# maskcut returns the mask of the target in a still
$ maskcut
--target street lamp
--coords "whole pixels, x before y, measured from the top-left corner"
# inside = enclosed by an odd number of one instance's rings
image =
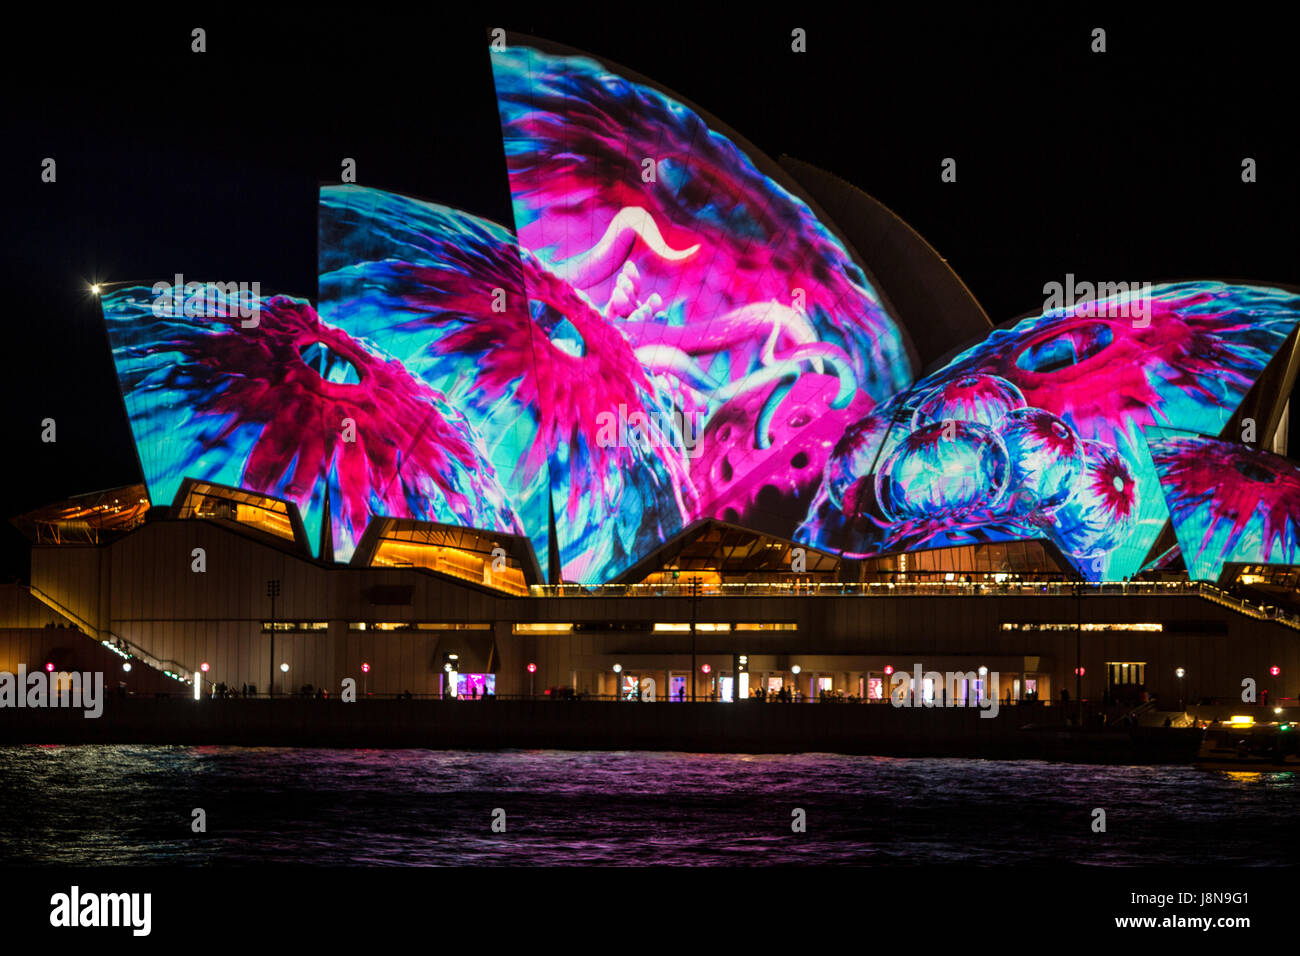
[[[697,604],[699,584],[699,579],[698,575],[690,581],[691,593],[691,622],[690,626],[691,638],[691,701],[696,702],[696,687],[695,668],[696,662]]]
[[[1180,710],[1184,709],[1183,679],[1185,676],[1186,670],[1182,667],[1178,667],[1175,672],[1179,682],[1179,706]]]
[[[530,676],[529,680],[530,682],[530,698],[534,696],[534,682],[537,666],[535,662],[530,662],[527,666],[527,670]]]
[[[622,698],[619,675],[621,675],[623,668],[620,663],[615,663],[612,668],[615,675],[615,700],[620,702]]]
[[[363,675],[363,697],[368,696],[368,675],[370,671],[370,666],[368,662],[363,662],[361,668]]]

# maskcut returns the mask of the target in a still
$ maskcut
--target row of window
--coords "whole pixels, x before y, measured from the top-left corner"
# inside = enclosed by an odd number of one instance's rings
[[[1155,623],[1003,623],[1000,628],[1005,631],[1109,631],[1132,632],[1163,632],[1163,624]]]
[[[486,622],[464,623],[430,622],[348,622],[349,631],[491,631],[494,625]],[[790,622],[740,622],[734,623],[700,622],[695,625],[697,633],[775,631],[797,631],[797,624]],[[514,634],[531,635],[572,634],[575,630],[574,623],[515,623],[512,629]],[[262,631],[290,632],[323,631],[328,629],[328,622],[263,621]],[[691,623],[657,623],[651,627],[655,633],[690,633]]]

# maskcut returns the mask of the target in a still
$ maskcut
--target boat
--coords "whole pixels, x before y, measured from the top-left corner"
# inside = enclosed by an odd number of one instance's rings
[[[1300,770],[1300,725],[1287,721],[1279,721],[1256,723],[1249,718],[1233,718],[1227,722],[1215,722],[1207,725],[1194,764],[1201,769],[1235,771]]]

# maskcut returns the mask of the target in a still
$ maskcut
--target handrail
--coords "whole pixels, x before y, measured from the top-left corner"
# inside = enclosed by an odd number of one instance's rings
[[[802,582],[778,582],[701,584],[695,587],[688,583],[661,584],[531,585],[529,595],[537,597],[740,597],[767,596],[822,597],[978,596],[991,595],[1064,597],[1127,596],[1198,596],[1257,619],[1274,621],[1300,630],[1300,616],[1290,614],[1274,606],[1255,605],[1206,582],[1156,582],[1152,581],[1096,583],[1027,581],[977,582],[952,581],[948,582],[888,582],[874,583]]]
[[[194,672],[173,660],[161,660],[134,642],[124,638],[111,630],[98,628],[62,604],[37,586],[28,584],[29,593],[78,626],[86,636],[110,647],[123,647],[131,649],[131,656],[141,660],[152,668],[186,683],[192,683]],[[103,634],[107,635],[113,640],[105,640]]]

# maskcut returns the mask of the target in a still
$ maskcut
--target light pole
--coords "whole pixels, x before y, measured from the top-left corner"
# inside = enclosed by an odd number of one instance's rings
[[[530,690],[529,696],[531,699],[534,695],[534,682],[537,666],[534,662],[530,662],[527,666],[527,670],[529,674]]]
[[[289,670],[289,666],[287,662],[282,662],[280,666],[280,671],[284,677],[285,685],[285,690],[286,694],[288,693],[287,682],[287,674]]]
[[[268,692],[269,697],[274,697],[274,655],[275,615],[275,602],[280,593],[280,579],[272,579],[267,581],[266,592],[271,601],[270,642],[270,653],[269,658],[270,662]]]
[[[691,623],[690,627],[691,637],[691,701],[696,702],[696,636],[697,602],[699,579],[697,575],[690,581],[691,595]]]
[[[1076,599],[1076,707],[1078,718],[1075,726],[1082,726],[1082,690],[1083,668],[1081,661],[1081,605],[1083,593],[1083,585],[1081,581],[1075,585]]]
[[[1176,676],[1179,681],[1179,705],[1180,711],[1185,710],[1184,704],[1183,683],[1183,679],[1185,675],[1185,669],[1179,666],[1176,670]]]
[[[618,702],[622,700],[620,681],[620,676],[623,669],[621,664],[615,663],[612,668],[615,675],[615,687],[614,691],[615,701]]]

